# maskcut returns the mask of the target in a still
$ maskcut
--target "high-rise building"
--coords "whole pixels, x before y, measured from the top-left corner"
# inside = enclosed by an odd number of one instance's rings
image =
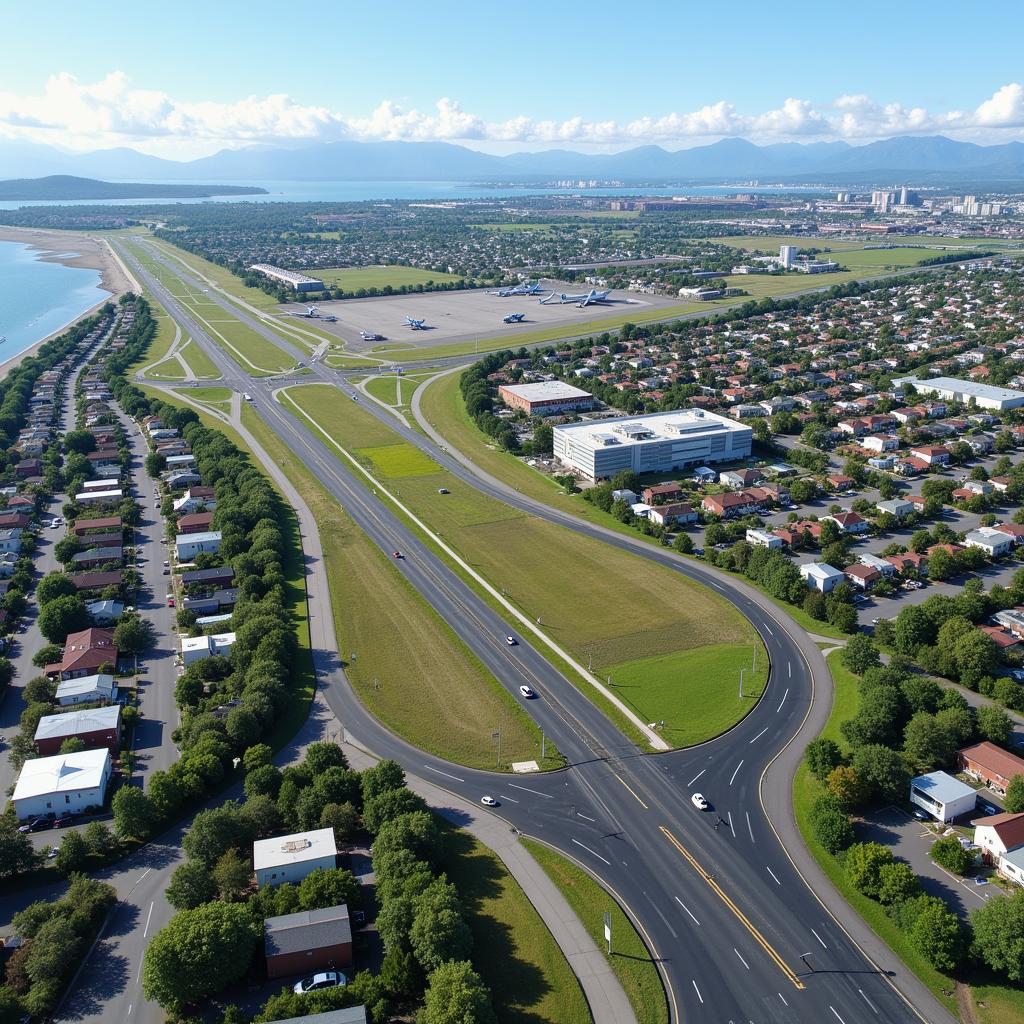
[[[780,265],[786,269],[791,269],[798,253],[798,247],[790,245],[780,245],[779,259]]]
[[[902,186],[899,195],[899,204],[905,206],[909,204],[909,191],[906,186]]]

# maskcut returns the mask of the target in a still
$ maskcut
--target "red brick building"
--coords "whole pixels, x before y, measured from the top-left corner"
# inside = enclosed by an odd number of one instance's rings
[[[45,716],[40,719],[34,737],[34,743],[39,756],[49,756],[58,754],[63,743],[72,737],[81,740],[87,749],[106,747],[114,756],[119,752],[121,731],[120,705],[116,704],[108,707],[86,709]]]
[[[1015,776],[1024,774],[1024,759],[1008,752],[988,741],[960,750],[958,756],[958,762],[961,770],[983,782],[996,793],[1005,793],[1010,780]]]
[[[296,913],[266,919],[264,923],[265,958],[268,977],[275,978],[350,967],[352,960],[352,936],[348,908],[344,904],[328,908]]]
[[[548,415],[562,412],[588,410],[594,408],[595,398],[589,393],[559,380],[513,385],[500,385],[497,394],[508,408],[522,411],[529,415]]]

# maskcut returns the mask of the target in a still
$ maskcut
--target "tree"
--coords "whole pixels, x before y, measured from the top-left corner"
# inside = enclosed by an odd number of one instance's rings
[[[492,1007],[489,990],[470,963],[463,961],[453,961],[441,965],[429,975],[421,1019],[423,1024],[497,1024],[497,1018]]]
[[[248,773],[260,767],[270,764],[273,753],[272,748],[266,744],[256,744],[247,749],[242,756],[242,763],[244,770]]]
[[[943,548],[938,548],[929,556],[928,567],[928,576],[935,581],[943,581],[956,574],[957,568],[954,557]]]
[[[88,859],[90,851],[85,839],[81,833],[76,831],[65,832],[53,864],[61,874],[68,875],[80,870],[84,867]]]
[[[355,837],[359,824],[359,813],[351,803],[328,803],[322,810],[319,823],[321,828],[333,828],[336,842],[340,844],[351,842]]]
[[[52,643],[46,645],[34,654],[32,660],[33,665],[41,668],[47,665],[60,661],[62,657],[62,649],[60,645]]]
[[[857,633],[848,640],[841,654],[842,664],[851,672],[860,676],[870,669],[878,666],[881,662],[879,652],[869,637],[862,633]]]
[[[0,1024],[20,1024],[26,1014],[25,1006],[17,993],[7,986],[2,986],[0,990]]]
[[[812,815],[812,825],[816,838],[827,852],[834,855],[847,848],[853,843],[855,836],[849,817],[837,806],[825,806],[818,809]]]
[[[177,913],[166,926],[153,937],[145,953],[142,972],[144,994],[166,1010],[179,1013],[199,998],[214,993],[247,973],[261,930],[244,905],[213,902]]]
[[[1017,891],[1007,897],[991,899],[971,915],[974,935],[974,948],[982,961],[991,969],[1018,983],[1024,981],[1024,891]]]
[[[974,862],[974,858],[961,844],[957,836],[947,836],[936,841],[931,848],[931,856],[936,863],[947,870],[959,875],[964,875]]]
[[[683,554],[692,554],[694,550],[694,544],[692,538],[687,534],[683,532],[679,532],[674,539],[673,546],[676,551]]]
[[[809,769],[823,784],[833,769],[842,763],[842,753],[838,745],[832,740],[825,738],[819,738],[810,742],[805,750],[804,759]]]
[[[250,868],[235,849],[229,849],[218,860],[212,871],[212,877],[221,899],[227,903],[238,901],[249,886],[251,874]]]
[[[246,796],[250,798],[259,795],[267,795],[276,799],[280,790],[282,782],[282,773],[277,767],[271,764],[267,764],[253,769],[246,774],[244,782],[244,789]]]
[[[29,835],[17,831],[17,822],[10,817],[0,817],[0,878],[7,878],[29,870],[36,865],[37,856]]]
[[[856,611],[851,604],[835,601],[829,605],[828,614],[829,623],[844,633],[852,634],[856,632],[858,625]]]
[[[348,768],[348,762],[341,748],[335,743],[321,741],[311,744],[307,749],[304,759],[304,765],[313,777],[318,775],[332,767]]]
[[[59,571],[55,571],[48,574],[41,579],[36,588],[36,598],[40,606],[44,606],[56,598],[63,596],[75,596],[79,593],[68,575]]]
[[[197,861],[186,861],[176,869],[165,891],[167,899],[176,910],[193,909],[214,899],[217,894],[217,886],[210,872],[205,865]]]
[[[934,967],[947,972],[954,971],[962,959],[965,945],[963,932],[957,916],[941,903],[936,902],[928,905],[917,918],[910,931],[910,937],[916,947]]]
[[[229,712],[225,724],[226,733],[235,751],[242,752],[258,739],[262,731],[262,727],[254,714],[244,707],[236,707]]]
[[[82,834],[90,854],[94,856],[104,858],[114,853],[117,848],[117,842],[110,828],[103,821],[92,821],[87,825]]]
[[[909,864],[901,861],[895,861],[890,864],[883,864],[879,870],[879,889],[877,899],[884,905],[890,906],[901,903],[920,894],[921,889],[919,879]]]
[[[1002,709],[994,706],[985,705],[976,708],[976,718],[978,731],[983,739],[1004,747],[1008,745],[1012,731],[1012,722],[1007,713]]]
[[[897,752],[879,744],[870,744],[861,747],[854,752],[851,764],[863,782],[870,786],[872,794],[883,800],[892,801],[902,799],[908,790],[910,775],[905,763]]]
[[[907,606],[900,611],[896,618],[894,628],[894,643],[899,652],[913,658],[921,646],[932,643],[935,638],[935,627],[933,622],[924,610],[919,606]]]
[[[238,805],[230,801],[221,806],[199,812],[193,820],[192,827],[182,841],[182,846],[188,856],[212,868],[228,850],[248,848],[253,838],[251,826],[239,813]]]
[[[307,875],[299,884],[298,891],[300,910],[321,909],[341,904],[356,906],[361,902],[361,889],[360,884],[351,871],[343,869],[329,869],[319,868]]]
[[[869,793],[868,789],[861,780],[854,768],[844,765],[838,765],[829,775],[827,779],[827,793],[836,798],[845,811],[852,810],[861,805],[866,799]]]
[[[126,614],[121,617],[114,631],[114,642],[120,652],[129,655],[141,654],[150,648],[153,642],[153,628],[151,624],[136,614]]]
[[[43,635],[52,643],[62,643],[69,634],[87,629],[92,620],[80,595],[57,597],[44,606],[38,616],[38,626]]]
[[[1024,812],[1024,775],[1017,775],[1012,778],[1007,786],[1004,802],[1005,811],[1009,813],[1019,813]]]
[[[362,793],[364,804],[386,790],[405,788],[405,778],[403,769],[397,762],[389,760],[383,760],[361,774]]]
[[[915,714],[907,725],[905,731],[904,750],[908,757],[919,771],[929,771],[937,766],[950,764],[959,746],[949,730],[943,728],[936,715],[923,711]]]
[[[371,835],[375,835],[384,823],[402,814],[426,809],[426,804],[421,796],[404,787],[400,789],[386,790],[364,803],[363,818],[364,825]]]
[[[894,863],[894,857],[891,850],[875,842],[855,843],[846,852],[845,869],[848,880],[858,891],[872,898],[878,898],[882,882],[881,871],[882,867]]]
[[[23,689],[23,699],[26,704],[41,703],[53,703],[56,691],[56,682],[43,675],[31,678]]]
[[[417,858],[436,864],[440,857],[442,842],[441,834],[433,817],[429,812],[420,811],[405,814],[384,823],[380,828],[374,842],[374,860],[384,853],[402,850],[408,850]]]
[[[123,839],[146,839],[159,818],[151,799],[139,788],[129,785],[122,785],[112,798],[112,807],[115,831]]]

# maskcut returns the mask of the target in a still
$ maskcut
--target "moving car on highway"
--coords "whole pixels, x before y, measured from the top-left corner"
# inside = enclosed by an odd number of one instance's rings
[[[691,801],[697,809],[703,811],[708,809],[708,803],[705,797],[699,793],[694,793],[691,797]]]

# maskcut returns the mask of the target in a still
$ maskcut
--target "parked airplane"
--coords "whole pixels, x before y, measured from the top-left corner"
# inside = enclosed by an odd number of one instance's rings
[[[513,313],[503,317],[503,324],[514,324],[523,322],[525,318],[525,313]]]
[[[292,311],[288,315],[301,318],[320,319],[326,322],[337,322],[337,317],[330,314],[319,314],[317,306],[308,306],[305,312],[298,312]]]
[[[523,295],[533,295],[542,293],[542,289],[538,282],[524,282],[519,285],[501,289],[494,294],[500,297],[509,297]]]
[[[378,341],[385,340],[383,335],[370,331],[361,330],[359,333],[362,340],[367,341]]]
[[[421,330],[426,329],[426,323],[425,319],[416,319],[406,316],[404,325],[416,330]]]
[[[539,300],[540,304],[566,304],[575,303],[581,308],[593,303],[603,303],[609,301],[610,290],[599,291],[593,289],[585,294],[577,294],[557,293],[553,292],[543,299]]]

